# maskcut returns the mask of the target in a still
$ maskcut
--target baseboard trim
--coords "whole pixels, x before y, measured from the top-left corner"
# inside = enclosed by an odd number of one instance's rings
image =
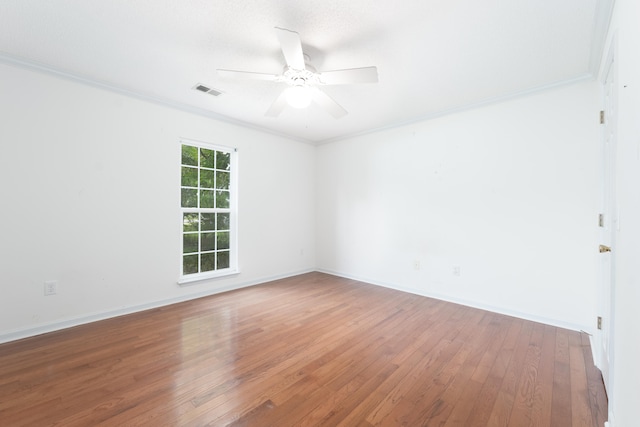
[[[307,269],[280,275],[270,276],[199,292],[161,300],[71,318],[27,328],[20,329],[0,334],[0,344],[73,327],[89,323],[147,310],[239,289],[253,286],[277,280],[317,271],[323,273],[376,285],[391,289],[437,299],[527,320],[576,331],[588,331],[588,326],[573,324],[553,319],[515,311],[503,308],[477,303],[473,301],[455,298],[449,296],[405,287],[383,282],[370,278],[351,275],[326,269]],[[591,340],[592,352],[593,350],[593,340]]]
[[[609,421],[605,422],[605,427],[616,427],[617,425],[615,421],[615,417],[613,411],[610,409],[608,413],[608,420]],[[609,402],[609,407],[611,404],[611,402]]]
[[[48,323],[32,327],[24,328],[0,334],[0,344],[18,340],[86,324],[156,308],[200,298],[234,290],[254,286],[265,283],[316,271],[315,269],[308,269],[280,275],[270,276],[199,292],[151,302],[85,315]]]
[[[449,302],[496,313],[510,316],[526,320],[566,329],[590,334],[589,330],[589,326],[575,324],[551,318],[547,318],[528,313],[520,312],[501,307],[479,304],[474,301],[457,298],[446,295],[419,290],[379,281],[374,279],[346,274],[326,269],[318,269],[317,271],[327,274],[363,282],[383,287]]]

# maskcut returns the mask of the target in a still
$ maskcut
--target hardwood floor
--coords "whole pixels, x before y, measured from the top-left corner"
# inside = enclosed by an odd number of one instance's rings
[[[580,333],[318,273],[313,273],[0,345],[0,423],[4,426],[316,426],[517,426],[602,427],[606,418],[607,402],[599,371],[593,365],[587,336]]]

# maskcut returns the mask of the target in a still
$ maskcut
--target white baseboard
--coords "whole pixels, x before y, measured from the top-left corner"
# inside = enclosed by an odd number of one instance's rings
[[[249,281],[190,294],[116,309],[69,318],[63,320],[15,330],[0,334],[0,344],[60,330],[89,323],[156,308],[212,295],[252,286],[272,281],[307,273],[315,271],[313,268],[306,270],[294,272],[281,275],[260,278]]]
[[[587,326],[572,324],[557,320],[511,310],[500,307],[495,307],[466,300],[404,287],[378,281],[364,277],[359,277],[324,269],[308,269],[306,270],[262,278],[214,289],[152,302],[134,305],[117,309],[70,318],[58,321],[12,331],[0,334],[0,343],[4,343],[102,320],[173,304],[247,287],[315,271],[364,282],[379,286],[459,304],[549,325],[577,331],[587,331]],[[593,352],[594,344],[592,340],[591,345]],[[610,427],[614,427],[610,422]]]
[[[504,307],[497,307],[478,303],[474,301],[457,298],[441,294],[429,292],[382,282],[364,277],[359,277],[325,269],[318,269],[317,271],[337,276],[355,280],[418,295],[437,299],[479,309],[544,324],[580,332],[588,332],[589,326],[570,323],[556,319],[539,316],[529,313],[518,312]]]
[[[604,427],[616,427],[615,418],[612,410],[610,408],[608,415],[608,421],[604,423]]]

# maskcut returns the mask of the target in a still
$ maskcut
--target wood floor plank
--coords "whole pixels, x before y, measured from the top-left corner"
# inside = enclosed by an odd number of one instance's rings
[[[603,426],[608,407],[600,374],[593,364],[587,335],[321,273],[311,273],[94,323],[0,345],[0,418],[2,425],[21,426],[195,426],[360,426],[365,427],[395,425],[418,426]]]
[[[563,330],[556,330],[556,342],[554,368],[554,374],[552,396],[552,403],[551,426],[558,427],[572,426],[572,409],[571,405],[572,397],[572,391],[570,379],[569,333],[569,331]]]
[[[533,392],[533,402],[531,416],[531,426],[549,426],[551,422],[552,399],[554,369],[556,334],[556,328],[548,325],[545,325],[537,376]]]
[[[463,345],[459,352],[452,360],[450,365],[444,371],[441,380],[445,388],[441,393],[432,395],[431,402],[425,402],[421,416],[416,417],[416,422],[422,425],[433,426],[439,426],[444,425],[453,411],[462,393],[474,372],[476,367],[474,364],[467,363],[474,347],[484,338],[480,335],[475,335],[467,333],[475,329],[468,326],[466,333],[459,336],[455,339],[462,341]],[[472,320],[469,324],[477,324],[477,321]]]
[[[569,351],[571,380],[571,388],[572,426],[575,427],[589,425],[592,423],[592,419],[591,408],[589,402],[589,395],[587,382],[586,369],[582,348],[581,339],[578,332],[572,331],[569,335]]]
[[[472,380],[466,382],[465,387],[450,415],[445,422],[444,427],[467,427],[468,425],[467,421],[479,396],[484,384]]]
[[[426,376],[424,372],[430,365],[434,363],[434,357],[437,357],[452,341],[448,338],[456,338],[456,332],[454,332],[448,336],[444,333],[447,329],[441,327],[428,330],[429,334],[424,334],[422,338],[416,341],[419,345],[410,348],[415,350],[411,357],[413,358],[417,356],[419,362],[413,363],[406,363],[400,358],[394,359],[394,362],[400,363],[402,368],[407,367],[407,369],[402,369],[398,371],[403,377],[402,381],[396,383],[392,389],[386,391],[386,395],[382,396],[380,403],[373,409],[367,419],[371,423],[375,425],[381,423],[387,418],[394,408],[411,387],[413,380],[406,380],[412,375],[417,377]],[[482,320],[486,317],[486,313],[480,313],[479,324],[483,324]],[[447,319],[451,314],[446,315],[441,311],[440,316],[441,319]],[[462,325],[458,323],[456,331],[460,332]]]
[[[535,386],[538,380],[539,364],[544,332],[544,325],[536,323],[533,327],[529,343],[518,384],[513,406],[509,421],[512,425],[531,425],[531,414],[533,409],[535,396]]]
[[[441,399],[446,397],[445,393],[453,378],[461,368],[463,363],[467,363],[471,353],[469,347],[464,346],[464,342],[472,338],[467,334],[472,330],[468,327],[465,332],[458,335],[450,347],[449,352],[455,351],[455,354],[445,354],[444,364],[438,369],[429,374],[432,378],[431,382],[421,385],[414,386],[414,397],[410,402],[414,408],[406,414],[401,415],[396,418],[404,421],[408,425],[427,425],[436,423],[432,415],[442,413],[449,402]],[[470,380],[481,382],[474,376],[479,375],[478,378],[484,375],[485,364],[490,363],[495,357],[494,349],[499,347],[507,333],[506,323],[512,322],[510,318],[502,316],[493,319],[488,326],[488,330],[497,329],[488,343],[487,349],[474,370]],[[502,320],[506,324],[501,324],[496,320]],[[486,354],[494,354],[487,358]],[[436,402],[434,405],[429,402]]]
[[[607,398],[601,371],[594,365],[592,352],[590,344],[589,335],[585,333],[581,333],[582,346],[587,374],[587,378],[589,397],[589,401],[592,414],[592,418],[594,425],[598,425],[601,419],[607,419],[607,408],[601,404],[607,401]]]

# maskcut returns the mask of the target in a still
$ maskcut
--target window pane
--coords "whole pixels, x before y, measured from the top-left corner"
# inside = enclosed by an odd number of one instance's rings
[[[218,250],[223,249],[229,249],[230,245],[229,244],[229,232],[218,232],[217,235],[217,248]]]
[[[237,197],[231,194],[232,188],[231,181],[236,179],[235,170],[231,170],[231,161],[235,159],[235,154],[222,147],[217,148],[195,143],[195,145],[181,145],[181,192],[183,252],[182,275],[187,276],[205,272],[204,278],[217,270],[229,270],[231,266],[231,259],[236,260],[236,253],[231,254],[231,250],[237,250],[230,243],[232,229],[231,214],[230,210],[232,197]]]
[[[230,259],[229,255],[229,251],[225,251],[223,252],[217,252],[217,269],[220,269],[229,268],[229,263]]]
[[[198,251],[198,236],[197,232],[192,234],[183,234],[183,252],[184,254],[189,253],[193,253]]]
[[[188,255],[183,257],[183,274],[189,274],[198,273],[198,255]]]
[[[214,182],[215,172],[211,170],[200,169],[200,187],[205,188],[214,188]]]
[[[230,218],[230,214],[228,213],[218,213],[217,216],[217,230],[229,230]]]
[[[197,190],[195,189],[187,189],[183,188],[181,191],[181,206],[184,207],[197,207]]]
[[[211,251],[215,250],[215,233],[211,232],[213,233],[202,233],[201,236],[201,250],[202,252],[207,251]]]
[[[187,232],[190,231],[198,231],[198,219],[199,215],[196,213],[184,213],[183,216],[183,231]]]
[[[230,170],[230,153],[226,153],[218,151],[217,150],[216,165],[216,169],[223,170]]]
[[[193,187],[197,187],[198,181],[198,168],[187,167],[183,166],[181,173],[182,173],[181,184],[182,186]]]
[[[210,168],[214,168],[214,157],[215,151],[210,149],[200,148],[200,165],[201,167]]]
[[[216,174],[216,188],[219,189],[224,189],[229,190],[230,174],[229,172],[225,172],[217,171]]]
[[[214,208],[214,191],[210,190],[200,190],[200,207],[203,208]]]
[[[197,152],[198,153],[197,147],[190,146],[186,145],[182,145],[182,164],[185,165],[198,166]]]
[[[201,230],[205,231],[210,230],[215,230],[215,215],[217,214],[211,213],[203,213],[201,217]]]
[[[201,257],[201,271],[203,272],[215,270],[215,264],[216,254],[214,253],[209,253],[207,254],[202,254]]]
[[[219,208],[229,208],[229,192],[225,191],[216,191],[216,207]]]

